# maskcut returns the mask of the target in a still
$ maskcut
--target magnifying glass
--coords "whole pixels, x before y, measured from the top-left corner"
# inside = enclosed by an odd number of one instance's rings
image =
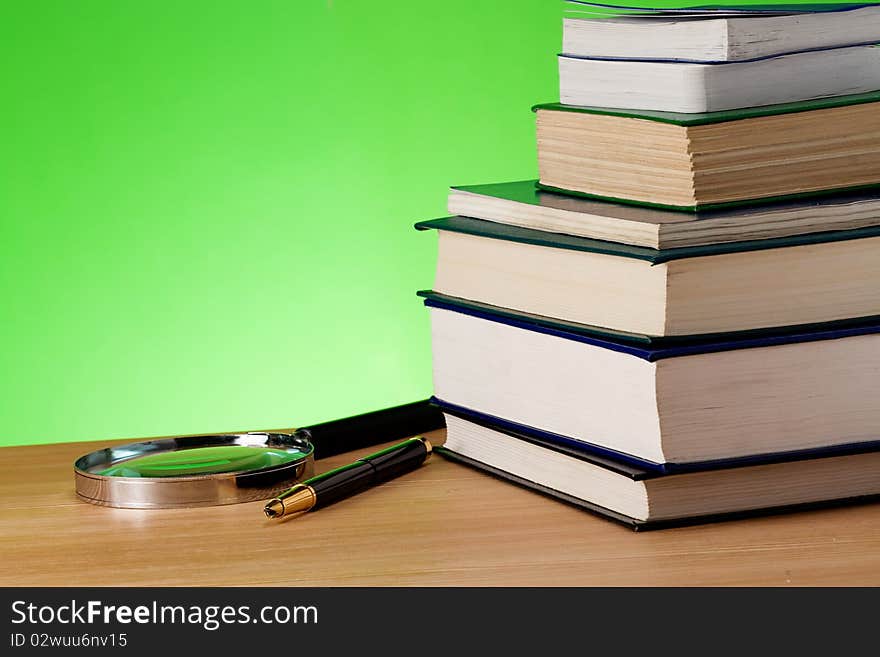
[[[265,499],[280,489],[294,484],[311,476],[314,470],[314,448],[304,432],[290,433],[253,433],[188,436],[140,442],[94,451],[78,459],[73,465],[77,494],[86,501],[105,506],[147,509],[220,505]]]
[[[77,459],[74,464],[76,491],[80,498],[88,502],[105,506],[146,509],[209,506],[268,499],[313,475],[315,459],[427,432],[444,426],[443,414],[426,399],[408,404],[323,423],[285,433],[257,432],[187,436],[138,442],[94,451]]]

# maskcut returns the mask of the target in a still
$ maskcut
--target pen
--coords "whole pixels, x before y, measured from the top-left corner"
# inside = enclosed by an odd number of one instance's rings
[[[264,512],[267,517],[274,519],[318,509],[408,472],[417,468],[430,456],[432,449],[430,442],[423,437],[416,437],[357,460],[352,463],[311,478],[285,491],[265,505]]]

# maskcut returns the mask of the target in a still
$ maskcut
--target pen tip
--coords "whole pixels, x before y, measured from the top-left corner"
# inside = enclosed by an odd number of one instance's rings
[[[271,519],[278,518],[284,515],[284,505],[282,501],[278,499],[274,499],[265,505],[264,512],[267,517]]]

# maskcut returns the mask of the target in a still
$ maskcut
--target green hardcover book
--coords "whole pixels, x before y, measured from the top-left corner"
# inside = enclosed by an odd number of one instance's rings
[[[540,184],[544,189],[594,198],[686,211],[718,209],[873,188],[880,185],[880,91],[764,107],[695,114],[569,106],[556,103],[535,106]]]
[[[486,220],[519,227],[656,249],[666,249],[786,237],[821,232],[848,230],[880,225],[880,192],[858,192],[754,206],[688,213],[622,204],[545,191],[537,187],[537,179],[519,181],[450,187],[447,208],[450,214]]]
[[[630,339],[656,339],[772,329],[880,317],[880,257],[880,227],[730,243],[659,250],[533,230],[465,217],[451,217],[415,224],[418,229],[439,231],[439,247],[434,292],[500,313],[511,311],[540,323],[572,325],[608,334],[628,335]]]

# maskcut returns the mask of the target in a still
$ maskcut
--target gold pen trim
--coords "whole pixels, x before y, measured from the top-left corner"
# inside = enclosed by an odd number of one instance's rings
[[[309,485],[298,484],[287,491],[286,491],[266,504],[264,508],[264,512],[267,517],[271,519],[275,519],[290,515],[307,512],[315,506],[317,499],[314,489]]]

